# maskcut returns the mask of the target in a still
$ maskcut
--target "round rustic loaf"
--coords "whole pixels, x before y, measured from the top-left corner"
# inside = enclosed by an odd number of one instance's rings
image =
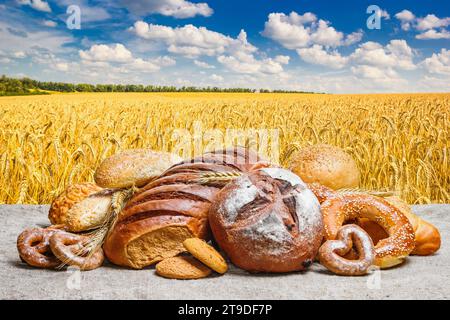
[[[89,196],[104,189],[93,183],[86,183],[81,183],[68,186],[63,192],[54,199],[50,207],[48,218],[52,224],[65,224],[66,222],[68,212],[73,206]]]
[[[214,238],[235,265],[243,269],[254,272],[288,272],[306,269],[314,260],[323,236],[323,223],[318,200],[301,179],[290,171],[279,168],[264,168],[249,173],[231,182],[220,191],[209,210],[209,221]]]
[[[184,251],[183,240],[194,237],[207,238],[209,234],[207,214],[212,201],[223,186],[223,182],[219,180],[207,180],[200,183],[200,179],[206,174],[235,171],[244,172],[251,170],[260,159],[257,155],[243,148],[234,148],[234,149],[207,153],[197,158],[179,163],[170,168],[157,179],[149,183],[133,196],[119,216],[118,222],[107,239],[104,246],[105,254],[110,261],[115,264],[139,269],[151,264],[176,255]]]
[[[124,151],[105,159],[96,170],[94,179],[98,185],[107,188],[126,188],[134,185],[139,187],[144,185],[151,180],[157,177],[168,168],[182,160],[179,156],[171,153],[156,151],[149,149],[135,149]]]
[[[301,149],[296,153],[292,155],[288,168],[298,175],[305,183],[313,183],[315,182],[335,190],[345,188],[357,188],[359,185],[360,173],[355,161],[350,155],[338,147],[325,144],[318,144],[316,145],[308,146]]]

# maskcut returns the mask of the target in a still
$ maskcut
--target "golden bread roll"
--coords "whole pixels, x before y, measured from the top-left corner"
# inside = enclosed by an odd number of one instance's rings
[[[345,188],[358,188],[361,175],[354,159],[340,148],[325,144],[318,144],[316,145],[308,146],[301,149],[292,155],[288,168],[300,177],[305,183],[313,183],[315,182],[335,190]]]
[[[98,185],[107,188],[126,188],[134,185],[139,187],[144,185],[161,174],[167,169],[173,165],[183,160],[175,154],[147,149],[134,149],[124,151],[114,155],[104,160],[96,170],[94,179]]]
[[[441,239],[439,231],[435,226],[416,215],[412,212],[410,206],[404,201],[397,197],[393,196],[391,197],[387,197],[386,200],[399,209],[408,219],[412,225],[415,232],[415,247],[411,254],[416,255],[430,255],[434,253],[440,249]]]
[[[54,199],[51,205],[48,216],[49,219],[52,224],[66,224],[67,213],[72,206],[89,196],[104,189],[93,183],[80,183],[78,184],[71,185]]]
[[[110,190],[105,190],[90,196],[75,204],[67,213],[66,221],[65,225],[68,231],[75,232],[79,232],[89,230],[98,227],[103,223],[106,216],[111,205],[112,193]]]

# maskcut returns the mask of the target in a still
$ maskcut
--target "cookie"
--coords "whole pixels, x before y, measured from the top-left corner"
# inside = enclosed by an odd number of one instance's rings
[[[184,240],[183,244],[187,251],[203,263],[215,271],[221,274],[225,273],[228,269],[228,266],[225,260],[212,246],[208,245],[205,241],[198,238],[192,238]]]
[[[181,279],[185,280],[190,279],[198,279],[206,277],[211,274],[211,270],[206,266],[191,256],[176,256],[164,260],[160,262],[156,265],[156,273],[161,276],[166,278],[175,279]]]

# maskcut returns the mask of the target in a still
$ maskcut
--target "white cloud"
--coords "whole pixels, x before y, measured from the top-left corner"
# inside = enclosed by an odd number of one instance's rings
[[[379,13],[380,17],[385,19],[388,20],[390,19],[390,17],[389,13],[385,10],[380,10]]]
[[[52,27],[52,28],[57,26],[57,23],[55,21],[49,20],[44,20],[42,23],[43,25],[48,27]]]
[[[208,69],[213,69],[216,67],[214,66],[209,64],[203,61],[195,60],[194,59],[194,64],[199,67],[201,68]]]
[[[124,62],[132,60],[132,53],[123,45],[118,43],[114,45],[107,45],[103,44],[97,45],[93,45],[90,49],[85,51],[81,50],[79,52],[80,57],[85,60],[101,61],[112,62]]]
[[[417,19],[417,27],[416,25],[417,30],[421,31],[433,29],[437,28],[446,27],[450,24],[450,17],[448,17],[441,19],[436,16],[433,14],[428,14],[426,17]]]
[[[208,17],[213,14],[213,10],[209,7],[207,3],[195,3],[185,0],[134,0],[132,1],[124,0],[120,2],[132,13],[140,16],[144,16],[148,14],[160,14],[166,16],[171,16],[177,18],[190,18],[198,15]]]
[[[415,15],[410,11],[405,9],[400,12],[399,12],[394,16],[398,19],[402,21],[409,22],[413,21],[415,19]]]
[[[343,32],[337,31],[334,27],[330,26],[329,22],[318,18],[314,13],[307,12],[302,15],[292,11],[289,15],[282,13],[273,13],[269,14],[268,19],[265,23],[265,27],[262,33],[262,35],[271,39],[279,43],[286,48],[291,49],[299,49],[311,46],[315,44],[326,46],[335,47],[345,45],[349,45],[361,40],[362,32],[353,33],[346,37]]]
[[[432,29],[417,35],[416,34],[416,38],[421,40],[436,39],[450,39],[450,32],[446,30],[438,31]]]
[[[445,48],[441,49],[440,53],[433,53],[431,57],[425,59],[421,64],[428,72],[433,74],[450,75],[450,50],[444,49]]]
[[[443,39],[450,39],[450,32],[446,29],[450,24],[450,17],[440,18],[433,14],[429,14],[424,17],[416,17],[411,11],[407,10],[403,10],[395,15],[396,18],[401,21],[401,27],[404,31],[408,31],[412,28],[420,32],[420,33],[416,35],[416,39],[424,40]]]
[[[221,76],[216,74],[212,74],[210,77],[210,79],[216,82],[221,82],[225,79]]]
[[[244,74],[255,74],[259,73],[270,74],[277,74],[283,72],[283,64],[287,64],[289,60],[284,55],[282,59],[279,55],[276,59],[269,58],[258,60],[253,55],[249,54],[248,55],[234,56],[220,56],[217,58],[219,62],[234,72]]]
[[[347,35],[345,39],[343,44],[347,46],[357,43],[361,41],[364,33],[363,33],[362,29]]]
[[[413,58],[414,54],[412,49],[410,48],[405,40],[391,40],[388,45],[384,47],[378,43],[374,42],[367,42],[362,44],[350,55],[350,59],[355,63],[360,65],[364,64],[381,68],[385,68],[390,67],[405,70],[412,70],[416,68],[413,62]]]
[[[415,15],[410,11],[405,9],[395,15],[396,18],[401,21],[401,26],[402,30],[406,31],[410,30],[412,22],[415,20]]]
[[[169,52],[175,53],[191,57],[197,57],[202,55],[213,56],[224,53],[226,48],[231,46],[240,40],[229,37],[217,32],[209,30],[204,27],[199,27],[189,24],[182,27],[178,27],[174,28],[162,25],[148,24],[142,21],[138,21],[129,29],[138,36],[145,39],[155,41],[160,41],[164,43],[168,46]]]
[[[298,55],[306,62],[313,64],[321,65],[329,67],[335,69],[341,69],[346,65],[348,61],[348,57],[343,57],[336,51],[327,52],[322,45],[315,45],[309,48],[297,49]]]
[[[351,67],[352,72],[356,75],[366,78],[371,79],[382,80],[388,78],[394,78],[398,77],[398,74],[391,68],[385,69],[381,69],[377,67],[373,66],[365,65],[361,65],[357,66]]]
[[[17,3],[20,5],[27,5],[38,11],[50,12],[52,11],[49,5],[46,1],[40,0],[17,0]]]
[[[176,61],[172,58],[165,56],[146,60],[134,57],[131,51],[126,48],[123,44],[118,43],[114,44],[108,45],[103,44],[97,45],[92,45],[89,50],[79,50],[79,55],[83,62],[88,66],[98,68],[110,67],[109,63],[119,63],[119,68],[114,70],[120,72],[128,72],[128,70],[132,70],[140,72],[154,72],[159,70],[163,67],[171,66],[176,64]]]
[[[64,10],[71,5],[76,5],[80,8],[81,14],[81,20],[82,28],[89,27],[88,23],[93,22],[103,21],[111,18],[111,14],[104,8],[108,8],[112,4],[104,5],[100,4],[94,5],[89,3],[89,0],[57,0],[59,6],[64,8]],[[67,16],[65,12],[59,16],[62,20],[66,20]]]
[[[275,58],[266,58],[258,59],[254,54],[259,50],[254,46],[248,42],[246,33],[243,29],[235,39],[231,37],[208,29],[204,27],[197,27],[190,24],[180,27],[173,28],[168,26],[149,24],[142,21],[138,21],[129,30],[134,33],[139,37],[146,39],[150,41],[160,42],[166,45],[168,52],[182,55],[188,58],[195,59],[201,56],[212,56],[217,57],[217,61],[233,72],[246,74],[257,73],[266,73],[271,74],[283,72],[283,66],[289,62],[289,57],[285,56],[279,56]]]
[[[0,40],[0,48],[7,52],[12,51],[21,51],[28,53],[37,48],[43,48],[51,51],[55,53],[66,52],[71,50],[63,45],[74,41],[73,37],[60,30],[46,29],[45,31],[32,29],[25,29],[25,27],[18,25],[11,26],[10,24],[0,20]],[[12,28],[16,28],[15,32],[11,33]],[[25,37],[27,41],[23,41]]]
[[[54,66],[56,70],[65,72],[69,70],[69,64],[65,62],[58,62],[60,63],[56,63]]]
[[[26,56],[25,52],[21,51],[17,51],[13,53],[14,58],[21,59],[25,58]]]

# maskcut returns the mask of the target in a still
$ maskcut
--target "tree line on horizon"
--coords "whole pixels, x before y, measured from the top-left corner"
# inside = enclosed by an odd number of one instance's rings
[[[314,93],[312,92],[290,90],[271,90],[265,89],[235,88],[206,87],[186,86],[179,87],[173,86],[168,86],[133,84],[93,84],[81,83],[77,84],[71,83],[42,81],[34,80],[26,77],[22,78],[14,78],[3,75],[0,79],[0,96],[11,95],[21,95],[48,94],[48,91],[63,92],[208,92],[241,93],[254,93],[258,92],[263,93]]]

